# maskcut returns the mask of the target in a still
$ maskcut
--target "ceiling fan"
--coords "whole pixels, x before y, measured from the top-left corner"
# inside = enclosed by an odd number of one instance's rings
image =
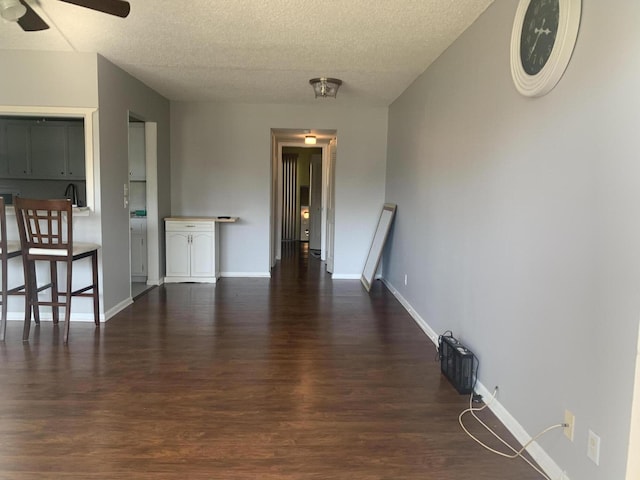
[[[0,14],[5,20],[16,21],[24,31],[34,31],[47,30],[49,26],[32,8],[25,0],[0,0]],[[128,16],[130,10],[130,6],[129,2],[122,0],[58,0],[63,2],[72,4],[123,18]]]

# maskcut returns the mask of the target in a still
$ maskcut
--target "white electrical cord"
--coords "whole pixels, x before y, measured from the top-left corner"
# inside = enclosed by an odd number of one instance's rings
[[[473,392],[469,400],[469,408],[461,412],[458,418],[460,425],[467,435],[483,447],[491,452],[509,459],[521,458],[531,466],[535,470],[547,480],[552,480],[546,474],[522,454],[530,444],[534,442],[540,437],[550,431],[557,428],[563,428],[567,425],[563,423],[550,426],[546,428],[532,438],[518,450],[510,445],[479,418],[475,413],[481,411],[488,407],[493,401],[498,393],[496,387],[490,401],[483,406],[475,409],[472,404],[473,398]],[[466,428],[462,420],[463,416],[469,412],[480,424],[496,438],[512,451],[513,455],[507,454],[491,448],[476,437]]]

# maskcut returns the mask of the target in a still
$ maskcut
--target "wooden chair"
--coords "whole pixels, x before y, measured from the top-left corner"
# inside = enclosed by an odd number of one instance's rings
[[[24,284],[10,288],[8,286],[8,260],[17,257],[21,255],[21,246],[19,241],[7,241],[7,233],[6,218],[4,198],[0,196],[0,255],[2,283],[1,292],[1,300],[0,337],[0,341],[5,341],[8,301],[8,295],[25,295],[25,289]],[[30,315],[25,296],[25,319]]]
[[[93,301],[94,319],[95,324],[99,329],[99,298],[97,253],[99,248],[98,244],[73,242],[73,220],[71,199],[45,200],[18,198],[14,199],[27,288],[27,302],[29,309],[33,308],[34,312],[38,311],[39,306],[51,306],[54,324],[59,322],[59,307],[65,306],[65,324],[64,343],[68,342],[70,323],[71,301],[72,297],[91,297]],[[79,289],[72,290],[72,262],[86,258],[91,259],[92,275],[92,284]],[[48,262],[50,266],[50,279],[48,284],[38,287],[36,276],[36,262]],[[57,266],[58,262],[66,264],[66,283],[64,292],[59,290]],[[23,333],[23,342],[28,340],[31,321],[25,317],[25,325]],[[51,301],[40,300],[39,292],[51,288]]]

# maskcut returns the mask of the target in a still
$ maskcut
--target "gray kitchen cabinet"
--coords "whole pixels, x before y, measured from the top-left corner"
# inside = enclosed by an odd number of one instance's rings
[[[84,127],[82,123],[66,121],[53,121],[41,122],[34,120],[5,120],[0,122],[2,126],[3,140],[0,145],[3,151],[0,155],[0,175],[8,178],[41,179],[85,179],[85,158]],[[4,169],[2,163],[6,164]]]
[[[52,124],[44,123],[46,124],[30,126],[30,150],[31,176],[37,178],[46,178],[50,179],[65,178],[66,174],[66,157],[67,143],[66,126],[62,125]]]
[[[67,167],[67,178],[74,179],[84,180],[86,175],[85,171],[85,140],[84,127],[82,124],[78,125],[73,124],[67,127],[68,148]]]
[[[7,176],[18,178],[26,178],[30,176],[31,172],[29,156],[30,144],[29,125],[24,125],[8,124],[4,126],[6,142],[6,157],[8,165]]]

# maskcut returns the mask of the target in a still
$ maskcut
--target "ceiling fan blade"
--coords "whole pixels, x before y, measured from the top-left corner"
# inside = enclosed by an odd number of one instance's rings
[[[27,11],[17,22],[24,31],[39,31],[48,29],[49,25],[37,14],[25,0],[20,0],[20,3],[26,7]]]
[[[127,17],[130,11],[130,6],[129,2],[122,0],[59,0],[61,1],[105,13],[123,18]]]

